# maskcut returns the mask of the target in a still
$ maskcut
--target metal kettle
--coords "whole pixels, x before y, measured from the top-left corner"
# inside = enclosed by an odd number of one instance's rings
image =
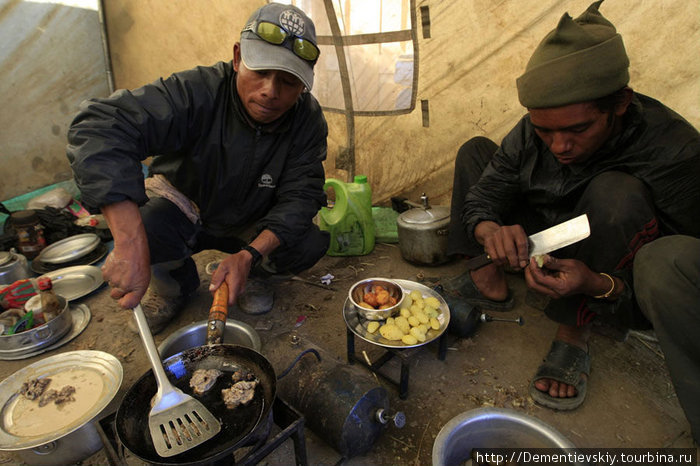
[[[397,217],[397,226],[400,250],[403,258],[409,262],[428,265],[438,265],[448,261],[447,246],[450,217],[450,208],[443,206],[431,206],[427,195],[423,192],[420,204],[409,201],[404,201],[413,207]]]
[[[26,257],[18,253],[13,248],[9,251],[0,251],[0,286],[8,285],[13,283],[18,280],[29,278],[31,275],[30,269]]]

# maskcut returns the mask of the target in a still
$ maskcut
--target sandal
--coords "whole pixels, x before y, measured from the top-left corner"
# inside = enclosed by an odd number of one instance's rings
[[[533,400],[539,404],[557,410],[573,410],[580,406],[585,398],[587,387],[587,377],[581,376],[584,374],[588,376],[590,372],[590,356],[587,351],[563,341],[554,340],[544,362],[540,365],[529,386],[529,393]],[[575,397],[552,397],[546,392],[542,392],[535,387],[535,382],[541,379],[548,379],[574,386],[577,392]]]
[[[468,303],[473,306],[494,311],[506,311],[511,310],[514,306],[514,300],[512,291],[508,288],[508,295],[505,300],[499,301],[489,299],[483,296],[474,283],[469,270],[458,276],[444,280],[442,285],[447,292],[463,298]]]

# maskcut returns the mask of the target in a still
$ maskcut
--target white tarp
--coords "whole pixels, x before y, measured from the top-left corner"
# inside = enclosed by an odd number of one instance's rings
[[[423,190],[436,202],[448,204],[454,159],[458,147],[471,136],[485,135],[498,142],[525,112],[517,100],[515,84],[537,42],[554,27],[565,10],[575,17],[589,6],[591,0],[383,0],[294,0],[297,5],[309,10],[317,23],[320,36],[334,35],[326,15],[329,4],[336,10],[340,34],[347,43],[363,43],[344,54],[354,100],[352,112],[331,110],[347,101],[338,77],[331,75],[339,57],[334,46],[322,44],[322,56],[330,61],[320,62],[314,91],[329,108],[326,114],[330,130],[327,176],[346,180],[351,173],[368,175],[376,204],[387,202],[391,196],[402,195],[417,199]],[[179,70],[231,59],[233,45],[250,13],[266,2],[257,0],[111,0],[104,3],[116,87],[134,88]],[[696,52],[700,39],[700,3],[696,0],[606,0],[600,9],[623,36],[631,62],[631,87],[662,101],[700,128],[700,58]],[[73,112],[82,97],[76,91],[76,84],[85,79],[83,73],[63,71],[65,78],[47,88],[47,77],[56,78],[56,63],[64,63],[66,48],[56,38],[54,43],[32,47],[33,56],[26,53],[27,47],[11,56],[2,51],[3,101],[13,103],[11,112],[3,111],[2,129],[3,178],[12,172],[7,163],[8,146],[36,164],[25,164],[23,174],[46,174],[44,155],[52,153],[54,173],[67,174],[67,164],[62,155],[68,113]],[[75,36],[75,20],[64,14],[50,17],[25,32],[27,44],[45,25],[58,30],[52,37]],[[402,114],[368,115],[369,102],[399,102],[405,108],[407,96],[413,108]],[[45,109],[49,101],[62,112],[58,123],[20,115],[22,108]],[[101,53],[98,37],[85,34],[76,55],[86,55],[88,47]],[[369,38],[362,33],[401,37],[399,42],[367,45]],[[366,30],[357,27],[362,12],[368,15]],[[0,17],[1,32],[11,23],[6,13]],[[51,148],[36,136],[51,134]],[[39,6],[18,2],[22,8],[31,11]],[[10,79],[11,71],[22,70],[20,77]],[[406,43],[406,31],[412,31],[414,40]],[[102,67],[102,63],[94,58],[89,67]],[[400,92],[413,86],[414,95]],[[18,93],[17,82],[28,85]],[[11,141],[5,134],[8,127],[12,130]]]
[[[65,2],[0,0],[0,100],[2,104],[0,117],[0,200],[5,200],[72,177],[65,154],[66,132],[80,101],[90,96],[107,94],[108,88],[97,0],[74,0]]]

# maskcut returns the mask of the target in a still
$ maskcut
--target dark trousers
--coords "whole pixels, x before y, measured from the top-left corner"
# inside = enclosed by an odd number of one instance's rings
[[[678,235],[660,238],[641,248],[634,262],[634,281],[637,299],[641,310],[653,325],[680,403],[683,408],[690,423],[694,440],[700,444],[700,341],[698,337],[700,330],[700,239],[687,236]]]
[[[229,237],[215,237],[206,233],[200,224],[193,224],[180,210],[176,205],[164,198],[154,197],[140,208],[148,239],[151,258],[151,264],[156,264],[184,260],[184,265],[170,271],[170,275],[179,283],[181,293],[187,295],[199,287],[199,279],[195,263],[191,258],[192,255],[203,250],[211,249],[229,253],[236,253],[253,239],[254,233],[253,225],[242,226],[237,235]],[[311,223],[303,241],[292,245],[281,245],[268,258],[278,273],[298,273],[311,267],[325,254],[329,244],[329,234],[321,231]]]
[[[553,220],[545,222],[542,215],[538,215],[537,207],[521,203],[515,205],[508,217],[503,219],[506,225],[520,224],[529,235],[582,214],[588,214],[591,232],[589,238],[551,254],[557,257],[578,259],[597,272],[614,273],[625,280],[627,286],[632,286],[632,263],[637,250],[659,234],[651,195],[641,181],[625,173],[611,171],[602,173],[591,180],[572,209],[559,211]],[[465,198],[471,186],[477,182],[484,169],[497,149],[496,144],[484,137],[468,140],[460,149],[456,159],[449,234],[448,253],[472,256],[483,252],[483,247],[467,237],[466,231],[461,221]],[[646,323],[636,308],[630,291],[626,299],[615,305],[585,296],[577,295],[551,301],[545,310],[546,314],[555,321],[571,325],[584,325],[600,314],[613,324],[629,327],[644,327]]]

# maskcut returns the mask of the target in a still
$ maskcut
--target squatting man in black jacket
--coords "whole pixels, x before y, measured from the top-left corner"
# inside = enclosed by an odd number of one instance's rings
[[[688,308],[688,299],[678,299],[664,308],[648,297],[638,303],[634,293],[633,266],[638,249],[660,236],[679,235],[700,236],[700,133],[682,117],[652,98],[633,92],[629,85],[629,61],[620,34],[599,11],[599,1],[574,20],[567,13],[537,47],[517,83],[519,99],[528,112],[498,146],[486,138],[473,138],[460,148],[456,162],[448,253],[472,256],[487,252],[494,263],[450,279],[443,285],[450,294],[477,306],[506,311],[514,305],[504,274],[504,266],[524,271],[527,287],[550,298],[545,314],[560,324],[549,353],[532,380],[529,393],[537,403],[559,410],[575,409],[584,401],[590,364],[588,337],[593,319],[602,319],[627,328],[650,325],[663,325],[663,337],[659,336],[680,401],[689,417],[696,441],[700,435],[700,339],[700,307]],[[529,256],[527,236],[585,213],[589,216],[591,237],[550,255],[541,267]],[[678,273],[658,273],[656,289],[686,289],[689,296],[697,296],[699,283],[677,281]],[[665,242],[664,257],[681,257],[688,241]],[[647,262],[643,268],[645,284],[654,265]]]
[[[251,269],[280,274],[297,273],[312,266],[324,255],[330,240],[311,221],[325,201],[323,163],[327,150],[327,125],[319,104],[309,92],[314,80],[313,68],[319,56],[314,25],[305,13],[294,6],[270,3],[253,12],[233,49],[233,60],[178,73],[134,90],[119,90],[109,97],[84,101],[69,130],[67,154],[84,202],[103,211],[114,238],[114,248],[103,266],[103,276],[112,288],[110,295],[126,310],[141,302],[151,331],[158,334],[182,308],[186,297],[199,287],[198,273],[191,255],[207,248],[231,253],[222,261],[212,276],[210,290],[215,291],[225,280],[229,289],[228,305],[236,302],[247,313],[266,313],[273,305],[269,290],[259,290],[248,280]],[[148,178],[143,179],[141,162],[152,155]]]

